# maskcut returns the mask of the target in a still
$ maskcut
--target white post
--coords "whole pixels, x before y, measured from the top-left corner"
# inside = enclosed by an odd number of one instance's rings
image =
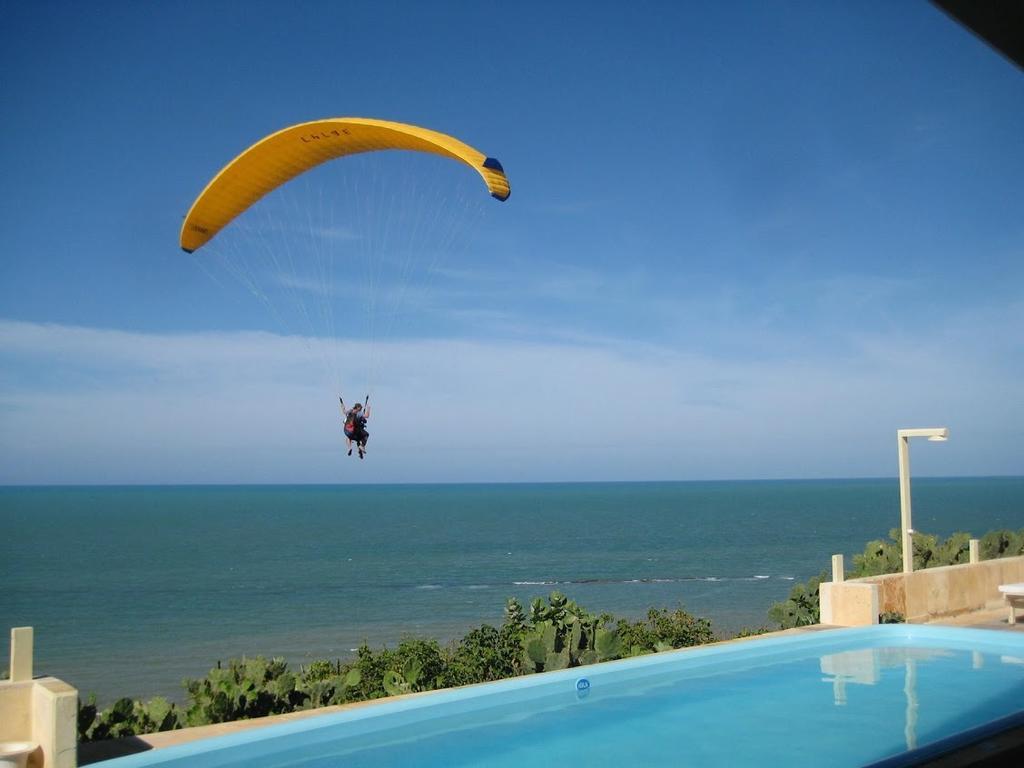
[[[977,539],[969,539],[969,562],[972,564],[976,564],[980,562],[980,541]]]
[[[903,566],[903,573],[909,573],[913,571],[912,517],[910,483],[909,452],[909,436],[898,434],[899,487],[900,489],[901,535]]]
[[[11,629],[10,660],[10,681],[15,682],[30,681],[33,676],[33,627],[17,627]]]
[[[903,573],[909,573],[913,572],[913,535],[911,505],[909,450],[909,438],[914,437],[923,437],[931,441],[945,442],[948,438],[949,432],[948,428],[935,428],[897,429],[898,449],[901,516],[901,534],[903,561]]]
[[[842,554],[836,554],[832,556],[832,581],[835,583],[839,583],[844,581],[844,558]]]

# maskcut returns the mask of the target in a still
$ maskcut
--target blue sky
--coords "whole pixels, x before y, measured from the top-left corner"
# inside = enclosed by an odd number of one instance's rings
[[[950,426],[949,444],[914,446],[915,474],[1024,474],[1024,295],[1024,144],[1024,74],[925,2],[767,3],[44,3],[9,3],[0,35],[3,258],[0,262],[0,483],[99,482],[362,482],[879,476],[895,473],[894,431],[899,427]],[[506,205],[483,199],[475,227],[449,253],[431,254],[392,334],[371,342],[345,325],[329,336],[284,325],[236,284],[218,280],[176,246],[181,217],[208,178],[250,142],[292,123],[329,116],[371,116],[417,123],[454,134],[503,161],[514,191]],[[344,460],[329,385],[311,347],[346,368],[340,386],[365,387],[365,360],[381,361],[369,461]],[[447,167],[437,177],[470,187],[474,180]],[[316,182],[329,189],[345,169],[333,168]],[[375,173],[362,161],[353,175]]]

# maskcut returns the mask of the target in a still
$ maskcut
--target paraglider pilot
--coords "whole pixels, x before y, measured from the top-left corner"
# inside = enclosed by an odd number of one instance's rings
[[[352,442],[358,450],[359,459],[363,459],[366,451],[366,447],[369,435],[366,429],[366,424],[370,416],[369,397],[367,397],[367,406],[364,413],[363,404],[357,403],[349,410],[345,409],[343,399],[339,397],[341,410],[344,417],[344,432],[349,444],[347,455],[352,456]]]

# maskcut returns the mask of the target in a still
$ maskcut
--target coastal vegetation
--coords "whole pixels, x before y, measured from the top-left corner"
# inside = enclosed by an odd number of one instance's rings
[[[394,648],[372,649],[364,643],[351,661],[320,659],[293,671],[283,659],[245,658],[219,662],[204,678],[184,680],[187,702],[180,706],[160,696],[145,702],[123,697],[101,711],[93,697],[79,707],[78,729],[81,741],[97,741],[257,717],[496,680],[708,643],[716,639],[709,620],[691,615],[682,609],[650,609],[645,619],[636,621],[590,612],[556,591],[545,599],[535,598],[527,609],[514,597],[507,601],[501,626],[482,625],[446,646],[433,639],[406,638]],[[830,576],[827,571],[793,587],[788,599],[772,606],[768,618],[781,628],[811,625],[819,621],[819,584]],[[923,533],[915,536],[914,560],[916,569],[961,563],[969,561],[969,534],[957,533],[944,540]],[[888,540],[872,540],[853,560],[850,578],[898,572],[903,567],[899,532],[893,529]],[[992,531],[981,538],[980,549],[983,560],[1024,554],[1024,529]],[[741,630],[739,638],[770,631],[767,627]],[[883,614],[884,623],[903,621],[897,614]]]
[[[788,598],[771,606],[768,618],[782,629],[817,624],[820,618],[819,584],[830,579],[830,572],[825,570],[806,582],[794,585]],[[931,534],[918,533],[914,534],[914,568],[919,569],[968,563],[970,534],[958,531],[944,541]],[[888,540],[874,540],[867,543],[862,553],[854,555],[852,569],[846,574],[849,579],[900,572],[902,568],[902,548],[900,530],[891,529]],[[980,539],[979,548],[981,560],[1024,555],[1024,528],[1018,531],[998,530],[989,532]],[[882,623],[895,623],[903,619],[894,614],[889,613],[882,616]]]
[[[293,672],[283,659],[249,658],[233,659],[210,670],[205,678],[184,680],[187,704],[179,706],[160,696],[145,702],[123,697],[101,712],[93,697],[79,707],[78,726],[80,741],[95,741],[257,717],[501,679],[707,643],[714,639],[710,621],[680,610],[650,609],[645,620],[632,621],[605,613],[594,615],[556,591],[545,600],[537,597],[526,610],[515,597],[507,601],[501,626],[482,625],[446,647],[431,639],[406,638],[395,648],[372,649],[364,643],[351,661],[317,660]]]

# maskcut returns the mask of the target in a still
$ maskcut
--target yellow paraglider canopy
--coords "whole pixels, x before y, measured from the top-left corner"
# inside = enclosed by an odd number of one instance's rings
[[[236,157],[213,178],[194,202],[183,223],[180,235],[181,248],[190,253],[203,246],[236,217],[265,195],[295,177],[329,160],[358,153],[392,149],[428,152],[460,161],[472,167],[480,174],[492,196],[503,201],[510,195],[510,186],[500,163],[451,136],[414,125],[367,118],[335,118],[297,124],[263,138]]]

